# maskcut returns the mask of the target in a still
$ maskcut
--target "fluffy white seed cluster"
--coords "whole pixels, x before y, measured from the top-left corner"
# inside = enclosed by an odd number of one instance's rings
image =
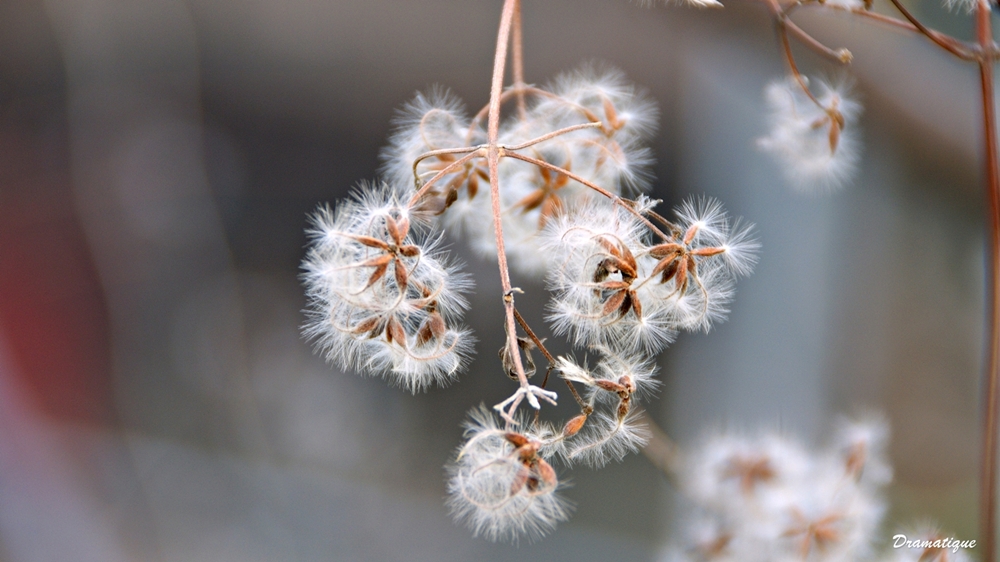
[[[566,437],[566,443],[563,449],[563,457],[569,463],[582,462],[599,468],[611,460],[619,461],[629,453],[636,452],[649,441],[649,432],[636,407],[639,399],[650,396],[660,384],[654,377],[656,370],[654,362],[635,355],[622,356],[604,349],[601,358],[592,369],[565,357],[558,358],[556,367],[564,380],[583,385],[586,409],[592,413],[577,418],[583,426],[577,433],[571,427],[563,433],[574,432]]]
[[[856,121],[861,112],[861,105],[851,98],[849,85],[845,82],[835,85],[817,80],[814,97],[805,91],[806,79],[802,76],[802,83],[790,78],[771,83],[764,91],[769,113],[770,133],[758,140],[758,147],[774,155],[779,162],[789,183],[800,191],[825,191],[837,188],[852,180],[858,166],[860,154],[860,143],[857,132]]]
[[[602,465],[638,450],[650,439],[637,404],[657,387],[653,357],[682,329],[703,330],[726,315],[736,278],[751,272],[758,246],[750,237],[750,226],[731,220],[718,202],[706,199],[684,203],[671,221],[653,212],[655,202],[638,193],[647,186],[650,154],[645,145],[655,128],[656,108],[618,72],[589,64],[542,87],[519,84],[503,92],[498,193],[507,261],[518,272],[547,277],[554,296],[549,315],[556,331],[598,358],[593,368],[562,357],[551,365],[579,396],[580,413],[557,430],[519,414],[522,401],[537,410],[543,401],[556,404],[557,393],[522,382],[513,395],[490,409],[474,409],[466,426],[465,441],[449,466],[449,509],[477,535],[493,540],[537,539],[569,516],[568,503],[556,494],[561,484],[552,463]],[[311,315],[305,331],[334,363],[370,374],[378,374],[414,392],[450,381],[467,362],[473,337],[458,324],[467,305],[462,295],[471,284],[448,260],[431,225],[454,231],[487,257],[496,256],[493,212],[486,159],[485,109],[470,117],[454,97],[438,88],[413,99],[402,111],[383,157],[384,184],[364,186],[349,200],[314,215],[310,250],[303,264]],[[529,369],[534,370],[529,350],[544,346],[523,322],[530,339],[513,335]],[[513,359],[501,355],[504,372],[513,373]],[[620,196],[631,189],[634,201]]]
[[[444,384],[451,380],[467,362],[472,342],[471,334],[457,324],[467,304],[461,294],[472,286],[468,277],[458,271],[440,248],[439,239],[417,231],[402,195],[385,185],[363,187],[349,200],[340,202],[335,210],[323,208],[313,216],[312,243],[303,266],[309,304],[309,320],[303,331],[324,351],[328,359],[346,368],[384,376],[392,382],[416,393],[433,383]]]
[[[618,71],[590,65],[559,77],[545,88],[527,86],[505,92],[506,116],[501,125],[499,143],[511,152],[557,167],[614,194],[646,187],[651,156],[644,144],[655,129],[657,108]],[[453,166],[465,154],[486,141],[485,110],[470,118],[454,97],[438,89],[426,94],[420,94],[402,110],[389,145],[383,153],[383,173],[398,185],[422,185],[443,172],[424,201],[425,210],[441,214],[442,226],[458,229],[483,256],[496,256],[485,158],[475,158],[459,166]],[[601,197],[565,173],[509,156],[500,161],[499,176],[505,249],[513,267],[520,272],[541,275],[549,264],[546,255],[539,250],[538,235],[548,223],[578,201]],[[595,126],[548,136],[561,130],[590,123]],[[516,108],[518,96],[524,96],[525,111]],[[419,156],[437,152],[415,163]]]
[[[758,245],[752,238],[750,225],[731,220],[718,202],[710,198],[687,202],[677,209],[675,222],[660,221],[664,237],[653,238],[646,224],[625,208],[597,200],[583,204],[558,218],[545,232],[545,246],[555,265],[549,274],[549,283],[556,296],[552,301],[550,318],[557,333],[570,335],[575,344],[581,346],[601,346],[624,353],[631,352],[657,353],[682,329],[707,331],[713,322],[724,318],[733,295],[736,277],[749,273],[755,262]],[[640,213],[649,215],[649,200],[640,199],[633,207]]]
[[[685,531],[684,546],[670,550],[664,558],[668,561],[850,561],[868,558],[886,507],[881,491],[893,476],[886,459],[887,426],[877,419],[859,422],[842,422],[832,445],[825,451],[817,453],[808,451],[783,435],[765,434],[749,437],[721,434],[710,438],[691,454],[681,484],[682,491],[695,505],[696,514]]]
[[[570,511],[569,503],[557,493],[560,486],[556,473],[548,460],[559,451],[561,440],[549,426],[531,424],[523,419],[519,422],[520,432],[501,428],[492,412],[482,406],[470,412],[470,419],[466,424],[465,441],[447,468],[450,476],[448,486],[449,497],[447,503],[455,517],[471,528],[474,534],[492,541],[505,540],[518,541],[522,536],[534,541],[554,529],[557,523],[567,519]]]

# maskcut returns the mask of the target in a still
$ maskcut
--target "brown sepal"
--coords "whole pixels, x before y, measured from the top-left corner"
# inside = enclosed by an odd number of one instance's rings
[[[446,331],[446,325],[444,320],[440,314],[433,312],[424,321],[416,336],[416,342],[417,346],[421,346],[430,341],[438,340],[443,336]]]
[[[404,264],[398,259],[394,259],[394,273],[396,282],[400,292],[405,294],[408,282],[408,273]]]
[[[380,330],[381,318],[378,316],[371,316],[366,318],[360,322],[352,329],[352,333],[357,334],[369,333],[369,337],[373,337],[378,334]]]
[[[392,316],[388,322],[385,330],[387,341],[397,344],[405,349],[407,347],[406,340],[406,335],[403,327],[399,320]]]
[[[564,427],[562,433],[564,437],[571,437],[581,430],[588,418],[587,414],[579,414],[567,422]]]
[[[619,393],[625,390],[625,387],[613,381],[605,379],[595,379],[595,385],[603,390],[609,391],[610,392]]]

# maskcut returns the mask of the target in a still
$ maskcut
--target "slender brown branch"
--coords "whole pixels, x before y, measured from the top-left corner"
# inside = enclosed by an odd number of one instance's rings
[[[899,0],[890,0],[895,7],[904,17],[908,21],[915,27],[918,32],[924,35],[934,43],[949,52],[961,58],[964,58],[963,51],[945,39],[943,35],[926,27],[914,16],[905,8]]]
[[[499,266],[506,320],[507,345],[521,388],[525,388],[529,386],[521,360],[517,344],[514,314],[514,301],[502,230],[502,217],[499,194],[499,177],[498,168],[500,156],[500,148],[498,144],[501,100],[503,89],[504,70],[511,27],[518,0],[505,0],[502,12],[495,55],[488,112],[487,143],[487,157],[489,173],[491,202]]]
[[[504,156],[521,160],[550,170],[565,175],[571,179],[605,196],[631,213],[644,223],[655,233],[664,240],[670,240],[670,238],[644,216],[627,203],[620,197],[565,169],[547,162],[543,160],[524,155],[516,152],[505,152]]]
[[[1000,305],[1000,162],[998,158],[998,144],[993,75],[994,58],[991,52],[994,43],[991,22],[991,11],[988,0],[980,0],[976,10],[976,29],[977,39],[983,53],[979,61],[983,115],[983,135],[986,171],[986,195],[989,214],[988,225],[990,236],[990,270],[988,279],[990,315],[988,327],[988,357],[986,361],[985,384],[985,409],[983,435],[981,498],[981,540],[984,547],[984,560],[992,561],[996,559],[997,491],[998,422],[998,393],[1000,389]]]
[[[650,210],[646,213],[655,220],[663,225],[670,230],[672,235],[679,238],[682,234],[682,229],[661,215],[654,211]]]
[[[533,86],[525,85],[511,87],[501,94],[500,103],[501,105],[510,99],[510,97],[522,94],[529,94],[544,97],[554,98],[559,97],[550,92]],[[471,142],[471,138],[474,131],[482,119],[488,115],[490,104],[487,104],[478,111],[471,121],[467,133],[467,142]]]
[[[788,19],[779,15],[776,22],[779,37],[786,62],[789,67],[790,72],[797,83],[810,100],[816,104],[820,109],[825,109],[822,103],[814,96],[797,67],[791,48],[787,27]]]
[[[548,133],[517,145],[507,146],[503,146],[505,151],[521,150],[561,135],[580,130],[591,128],[599,128],[604,127],[602,123],[598,121],[596,122],[584,123],[566,127]]]
[[[480,146],[470,146],[466,147],[462,147],[439,149],[432,150],[424,153],[415,158],[412,167],[413,173],[415,180],[419,185],[419,177],[417,170],[418,165],[425,159],[437,156],[453,154],[464,154],[475,151],[481,148]]]
[[[546,371],[546,375],[541,387],[545,388],[549,373],[554,365],[556,361],[554,357],[547,349],[520,314],[515,307],[514,312],[515,318],[524,331],[546,358],[549,363],[549,367]],[[569,388],[571,393],[583,412],[588,413],[588,406],[579,394],[575,387],[570,380],[563,379]]]
[[[935,44],[940,46],[948,52],[961,59],[969,61],[977,60],[977,56],[974,51],[967,43],[956,38],[938,31],[929,29],[931,39]],[[922,33],[919,29],[909,21],[901,20],[893,17],[864,10],[852,10],[850,13],[871,19],[874,21],[907,30],[916,33]]]
[[[478,148],[447,166],[440,171],[433,177],[421,186],[419,190],[412,196],[406,207],[413,207],[428,191],[442,177],[462,166],[467,162],[476,157],[483,156],[484,149]]]
[[[639,420],[647,425],[650,433],[650,439],[642,450],[643,454],[674,483],[677,484],[681,468],[681,453],[678,446],[667,435],[652,419],[644,410],[639,416]]]
[[[850,51],[845,48],[840,48],[835,50],[823,44],[819,41],[803,30],[791,20],[787,18],[783,20],[785,28],[802,43],[820,54],[834,61],[842,64],[846,64],[850,63],[853,57]]]
[[[517,322],[536,346],[543,354],[550,364],[555,364],[555,359],[527,323],[523,318],[515,306],[514,311],[514,315]]]

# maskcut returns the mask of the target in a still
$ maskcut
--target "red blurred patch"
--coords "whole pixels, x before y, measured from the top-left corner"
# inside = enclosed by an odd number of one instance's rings
[[[104,299],[81,226],[75,214],[67,151],[68,141],[65,128],[24,124],[31,118],[9,108],[0,119],[0,325],[18,375],[31,391],[40,410],[61,420],[105,424],[113,419],[108,320]]]

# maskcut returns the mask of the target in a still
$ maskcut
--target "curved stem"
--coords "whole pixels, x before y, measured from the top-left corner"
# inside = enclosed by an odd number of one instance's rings
[[[925,26],[903,6],[899,0],[890,0],[895,7],[904,17],[908,21],[915,27],[917,31],[924,35],[934,43],[942,48],[958,57],[963,58],[963,52],[943,37],[940,33],[930,30]]]
[[[413,207],[440,178],[462,166],[467,162],[476,157],[483,156],[483,148],[478,148],[473,151],[445,167],[441,170],[433,177],[420,187],[420,189],[412,196],[406,207]],[[459,151],[463,151],[467,149],[455,149]]]
[[[988,226],[989,230],[990,270],[988,279],[990,316],[987,334],[988,340],[988,357],[986,361],[985,386],[985,409],[983,434],[981,498],[981,539],[984,546],[984,560],[996,560],[997,489],[998,423],[998,394],[1000,390],[1000,287],[1000,162],[998,158],[998,146],[993,74],[994,59],[992,54],[993,40],[989,0],[980,0],[976,13],[976,29],[978,43],[982,50],[982,55],[979,61],[983,115],[983,135],[986,170],[986,195],[989,213]]]
[[[486,148],[489,174],[491,202],[499,266],[506,320],[507,345],[521,388],[525,388],[529,386],[517,345],[513,295],[502,230],[502,216],[499,195],[499,176],[498,167],[500,156],[500,148],[498,143],[501,97],[503,90],[504,69],[507,56],[507,49],[512,23],[519,0],[505,0],[502,13],[495,55],[488,114],[487,143]]]
[[[788,31],[808,47],[824,56],[842,64],[848,64],[852,61],[853,56],[849,50],[845,48],[841,48],[835,50],[823,44],[814,38],[789,19],[785,19],[784,25]]]
[[[642,449],[643,454],[674,483],[677,484],[681,468],[681,454],[679,448],[650,417],[644,410],[639,416],[641,421],[646,424],[650,432],[650,439]]]
[[[555,363],[555,359],[520,314],[515,307],[514,312],[515,318],[519,324],[536,346],[543,354],[549,363],[549,367],[546,373],[546,381],[543,381],[542,388],[544,388],[547,381],[548,372],[550,371]],[[571,381],[564,379],[572,394],[582,411],[586,410],[587,406]]]
[[[823,105],[812,93],[798,69],[792,52],[788,34],[787,24],[789,23],[786,17],[779,15],[776,20],[778,32],[786,62],[793,77],[807,97],[821,109],[825,109]]]
[[[523,85],[516,85],[501,93],[499,104],[503,105],[512,96],[529,94],[537,96],[553,98],[558,97],[552,93],[533,86]],[[487,116],[490,108],[490,103],[481,108],[471,120],[467,132],[467,142],[470,142],[475,129],[483,118]]]
[[[521,150],[532,146],[558,136],[579,130],[591,128],[600,128],[604,126],[601,122],[591,122],[565,127],[551,132],[517,145],[507,146],[503,146],[505,151]],[[508,155],[506,152],[500,156]]]

